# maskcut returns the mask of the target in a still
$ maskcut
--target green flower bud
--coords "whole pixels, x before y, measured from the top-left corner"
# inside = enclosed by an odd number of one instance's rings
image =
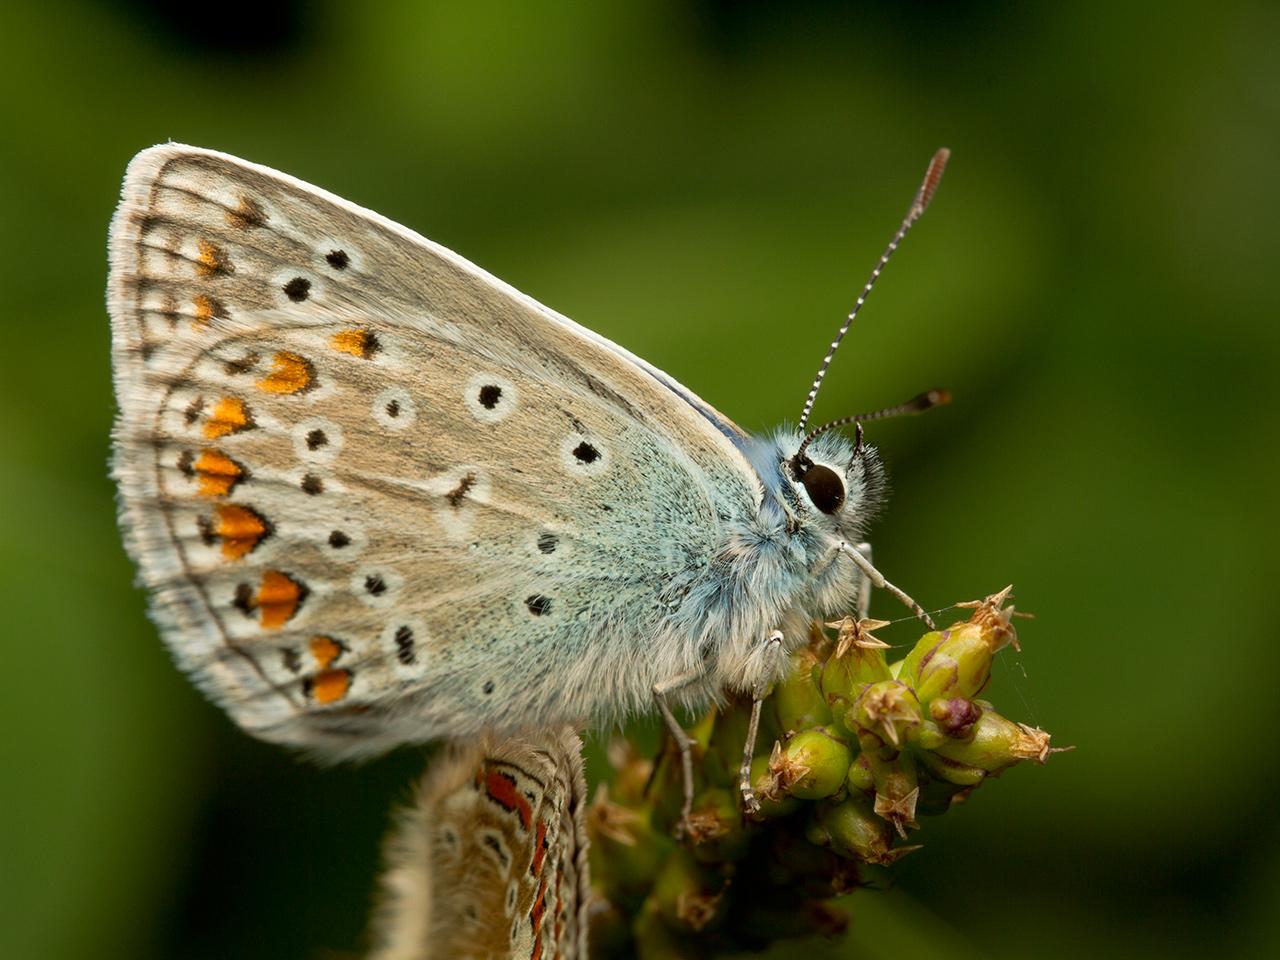
[[[846,716],[846,724],[851,724],[861,731],[871,732],[883,743],[898,747],[908,735],[910,731],[921,723],[922,717],[920,705],[913,690],[901,681],[883,680],[867,687]]]
[[[957,623],[942,631],[931,632],[922,637],[905,660],[899,677],[914,687],[921,702],[927,703],[939,697],[972,699],[986,685],[995,653],[1008,643],[1016,643],[1016,634],[1010,623],[1014,608],[1002,608],[1011,587],[982,601],[962,605],[976,608],[969,620]]]
[[[989,679],[993,653],[977,628],[969,624],[959,624],[945,630],[924,635],[905,663],[902,678],[914,687],[921,701],[927,703],[938,697],[962,697],[975,695]]]
[[[1034,760],[1043,764],[1050,753],[1056,752],[1049,747],[1050,736],[1047,732],[1005,719],[993,710],[985,709],[972,726],[970,740],[950,740],[938,747],[935,753],[942,758],[992,773],[997,773],[1023,760]]]
[[[770,770],[778,785],[777,790],[802,799],[819,799],[831,795],[843,785],[851,760],[851,752],[847,744],[831,726],[798,733],[783,746],[776,746],[770,761]]]
[[[902,854],[892,849],[893,830],[888,821],[876,815],[866,800],[851,795],[840,803],[820,805],[806,834],[810,841],[828,847],[840,855],[871,864],[890,864]]]
[[[791,673],[782,682],[775,686],[772,696],[773,714],[782,735],[789,735],[799,730],[831,724],[832,715],[821,688],[821,669],[820,662],[814,652],[808,648],[803,648],[792,655]]]

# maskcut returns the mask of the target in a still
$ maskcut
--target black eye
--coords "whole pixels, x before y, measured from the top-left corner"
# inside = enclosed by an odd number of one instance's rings
[[[824,465],[813,464],[804,473],[801,479],[811,501],[824,514],[835,514],[845,501],[845,489],[843,481],[837,472]]]

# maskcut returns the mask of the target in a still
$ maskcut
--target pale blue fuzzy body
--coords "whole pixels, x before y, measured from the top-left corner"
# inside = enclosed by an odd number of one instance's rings
[[[786,651],[805,643],[812,618],[852,613],[862,574],[850,559],[835,550],[838,542],[859,543],[880,506],[885,476],[875,449],[864,446],[858,453],[846,439],[827,433],[807,451],[814,462],[830,466],[845,478],[846,502],[834,517],[823,514],[810,503],[804,487],[790,476],[786,465],[801,442],[801,433],[784,427],[771,435],[744,438],[740,444],[758,483],[749,497],[736,488],[708,483],[695,493],[713,502],[718,522],[710,528],[674,520],[635,534],[683,547],[684,563],[670,570],[658,606],[639,597],[611,622],[611,631],[593,636],[582,660],[568,670],[558,695],[561,703],[582,703],[596,724],[619,722],[651,708],[653,685],[672,678],[702,672],[706,678],[678,695],[694,706],[725,690],[750,691],[755,683],[771,681],[763,643],[774,630],[782,630]]]

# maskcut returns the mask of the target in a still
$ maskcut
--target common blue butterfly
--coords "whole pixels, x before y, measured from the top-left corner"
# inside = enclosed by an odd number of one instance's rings
[[[370,756],[401,744],[499,731],[617,722],[657,702],[680,739],[668,701],[694,703],[721,690],[762,692],[814,618],[846,612],[869,583],[890,589],[927,620],[921,608],[880,576],[858,545],[882,498],[884,471],[873,447],[827,428],[929,406],[946,398],[936,390],[904,405],[804,432],[830,353],[812,387],[799,426],[753,437],[668,375],[404,227],[281,173],[213,151],[169,143],[142,151],[130,164],[111,231],[109,294],[117,398],[114,465],[126,542],[152,598],[152,613],[180,666],[249,733],[331,758]],[[857,306],[934,191],[948,155],[941,150]]]

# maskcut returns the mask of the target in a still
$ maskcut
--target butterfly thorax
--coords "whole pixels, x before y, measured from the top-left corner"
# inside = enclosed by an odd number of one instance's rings
[[[787,650],[806,642],[810,620],[851,610],[862,576],[854,564],[837,550],[839,543],[859,543],[881,506],[885,483],[884,468],[874,448],[864,445],[856,448],[839,436],[822,436],[807,453],[813,463],[829,467],[841,478],[844,494],[837,509],[827,514],[816,505],[789,467],[803,436],[785,427],[770,435],[752,437],[743,447],[760,480],[760,497],[746,515],[725,524],[725,539],[708,565],[672,582],[670,593],[684,597],[671,622],[710,670],[710,688],[745,691],[766,678],[768,660],[762,656],[764,641],[774,630],[782,630]]]

